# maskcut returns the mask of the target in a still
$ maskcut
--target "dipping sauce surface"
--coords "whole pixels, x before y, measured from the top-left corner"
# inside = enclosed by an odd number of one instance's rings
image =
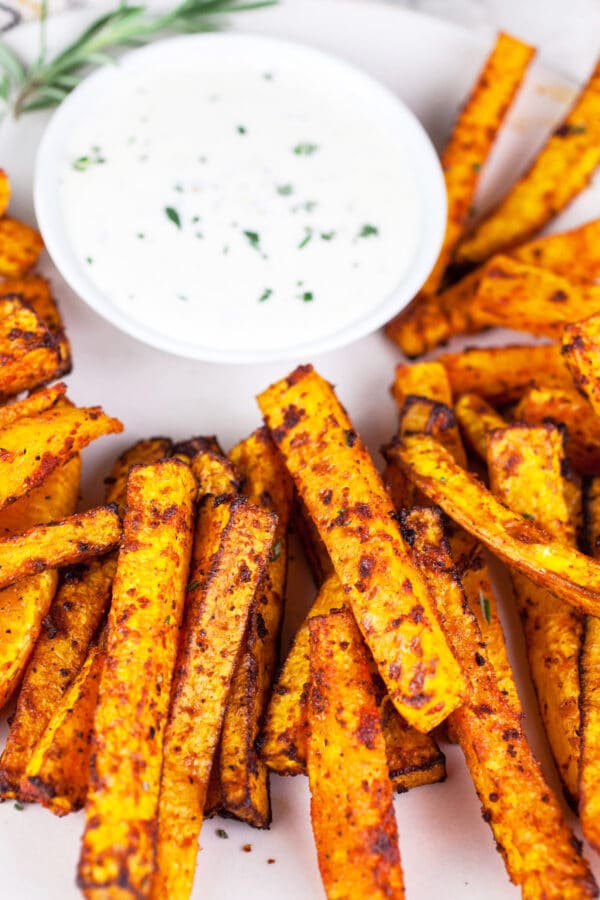
[[[133,319],[165,335],[221,348],[275,349],[326,336],[359,319],[394,291],[414,256],[423,214],[409,160],[397,133],[340,79],[323,83],[322,72],[300,71],[295,63],[266,67],[230,54],[220,58],[197,51],[196,58],[131,68],[127,78],[95,100],[68,138],[60,180],[60,200],[68,235],[87,274],[109,301]]]

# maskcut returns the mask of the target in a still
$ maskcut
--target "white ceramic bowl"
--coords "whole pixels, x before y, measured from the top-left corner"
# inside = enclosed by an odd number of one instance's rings
[[[442,244],[446,219],[446,194],[443,176],[437,155],[424,129],[411,111],[386,88],[354,66],[304,45],[263,37],[234,34],[203,34],[169,39],[129,53],[115,67],[104,67],[84,80],[60,106],[49,123],[38,150],[34,180],[34,198],[37,221],[52,260],[72,289],[99,314],[123,331],[150,345],[185,357],[224,363],[247,363],[312,357],[316,354],[343,346],[376,330],[403,308],[419,290],[434,265]],[[331,332],[308,341],[296,342],[292,333],[288,344],[271,349],[213,347],[194,340],[179,340],[147,326],[111,302],[91,279],[89,272],[74,251],[62,216],[59,181],[69,136],[83,115],[88,115],[100,98],[132,73],[188,55],[192,58],[200,52],[219,58],[221,53],[242,54],[268,71],[278,65],[297,66],[299,79],[304,71],[318,72],[325,86],[332,79],[352,93],[353,102],[361,105],[385,125],[402,150],[404,164],[409,164],[421,211],[415,254],[390,295],[374,299],[368,311],[342,327],[332,326]]]

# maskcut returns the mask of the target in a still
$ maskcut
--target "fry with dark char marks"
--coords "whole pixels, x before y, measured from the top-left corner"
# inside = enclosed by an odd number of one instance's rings
[[[283,455],[287,467],[327,549],[347,596],[348,601],[394,704],[406,721],[421,731],[429,731],[460,703],[463,682],[460,670],[449,649],[424,584],[400,536],[391,503],[380,476],[357,433],[331,387],[309,366],[303,366],[259,395],[258,401],[271,434]]]
[[[15,401],[0,407],[0,430],[11,426],[20,418],[34,417],[43,412],[54,407],[58,400],[65,395],[67,388],[66,383],[60,382],[51,386],[39,389],[20,400]]]
[[[87,899],[111,896],[139,898],[149,896],[154,868],[154,849],[164,735],[192,542],[192,518],[196,484],[188,466],[177,460],[167,460],[131,469],[127,485],[127,509],[124,522],[124,535],[118,558],[109,618],[106,659],[100,682],[92,745],[90,787],[86,807],[86,820],[77,880]]]
[[[309,622],[312,617],[325,615],[345,605],[345,596],[338,578],[334,574],[324,582],[306,619],[298,630],[274,685],[261,738],[261,755],[271,769],[281,775],[303,774],[306,770],[307,736],[307,712],[306,708],[309,679]],[[444,756],[431,736],[412,729],[400,716],[380,686],[376,693],[381,715],[390,777],[395,791],[402,792],[411,788],[444,780],[446,775]],[[374,681],[380,681],[371,660]]]
[[[600,472],[600,422],[587,399],[581,396],[574,387],[564,388],[532,388],[524,394],[514,411],[514,419],[534,425],[540,425],[549,422],[565,427],[565,450],[568,460],[579,473],[592,475]]]
[[[456,255],[457,261],[470,263],[483,261],[498,251],[509,249],[528,239],[559,213],[572,199],[586,187],[600,162],[600,65],[599,61],[562,123],[551,135],[526,172],[513,186],[503,200],[474,230],[459,246]]]
[[[35,799],[56,815],[61,816],[79,809],[84,805],[87,796],[89,780],[94,717],[97,703],[99,683],[105,659],[105,650],[93,645],[78,673],[66,691],[62,701],[50,719],[28,762],[23,781],[22,793],[29,799]]]
[[[247,625],[249,611],[259,584],[265,574],[275,532],[276,519],[273,514],[251,505],[242,497],[216,497],[205,495],[198,518],[186,612],[179,649],[165,741],[156,842],[156,868],[151,893],[153,900],[169,897],[185,900],[191,893],[208,782],[235,664]]]
[[[46,525],[36,525],[24,532],[0,537],[0,590],[23,578],[38,573],[44,569],[75,565],[92,557],[101,555],[115,548],[121,539],[121,527],[118,515],[113,505],[95,508]]]
[[[512,579],[523,627],[530,670],[538,699],[540,714],[568,801],[576,808],[578,792],[580,749],[580,712],[579,659],[583,637],[582,616],[573,608],[518,572],[513,572]],[[562,476],[564,457],[562,435],[554,426],[528,427],[521,424],[492,431],[489,436],[487,458],[491,488],[494,494],[513,511],[534,519],[552,536],[566,545],[574,547],[576,542]]]
[[[501,693],[475,618],[466,607],[464,595],[442,528],[440,511],[433,509],[414,509],[403,514],[403,525],[407,538],[411,541],[415,559],[426,577],[455,652],[462,664],[468,683],[466,702],[452,714],[449,721],[457,736],[482,805],[484,819],[489,823],[511,880],[520,886],[524,898],[552,898],[570,900],[597,896],[597,887],[587,864],[580,853],[577,841],[565,822],[558,801],[547,784],[523,732],[520,715],[508,703]]]
[[[0,297],[10,294],[16,295],[26,302],[45,324],[54,339],[59,359],[58,367],[53,377],[61,376],[69,373],[72,365],[70,344],[66,335],[64,324],[57,303],[52,295],[50,284],[46,279],[38,275],[27,274],[21,277],[7,278],[0,282]]]
[[[474,394],[493,404],[506,404],[519,399],[527,389],[533,386],[548,388],[571,386],[572,382],[557,344],[544,345],[516,345],[482,348],[468,348],[461,352],[444,354],[438,360],[445,367],[454,395],[459,397],[463,394]]]
[[[365,646],[352,614],[347,608],[310,619],[310,686],[308,696],[308,743],[307,766],[311,796],[311,817],[323,887],[329,900],[354,897],[369,898],[404,898],[404,889],[391,782],[389,778],[383,734]]]
[[[540,267],[565,277],[572,281],[592,282],[600,278],[600,217],[585,223],[567,231],[549,235],[529,241],[512,249],[509,254],[519,261]]]
[[[0,297],[0,397],[9,397],[34,388],[51,380],[60,374],[59,356],[55,340],[41,318],[25,303],[17,296]]]
[[[450,453],[436,441],[426,435],[398,439],[385,450],[391,461],[396,461],[425,494],[466,530],[477,537],[498,557],[559,597],[586,613],[600,614],[600,564],[556,540],[537,524],[510,510],[502,504],[473,476],[456,464]]]
[[[581,755],[579,777],[579,814],[584,835],[596,851],[600,852],[600,618],[587,616],[584,621],[584,637],[580,665]],[[584,537],[588,552],[596,559],[600,559],[600,477],[592,477],[586,485],[584,492],[584,511],[585,533]]]
[[[14,424],[0,432],[0,509],[15,501],[39,485],[52,471],[75,455],[93,440],[104,435],[123,431],[122,422],[104,414],[99,407],[81,408],[58,406],[31,418],[18,419]]]
[[[80,757],[80,749],[76,741],[55,749],[50,735],[44,734],[44,762],[38,754],[39,763],[44,767],[43,790],[24,776],[29,760],[51,717],[55,717],[56,741],[66,733],[61,721],[68,721],[67,730],[72,727],[74,719],[81,720],[86,709],[90,714],[90,721],[82,730],[92,732],[94,710],[88,702],[79,707],[75,718],[68,712],[72,694],[66,691],[84,662],[90,643],[94,638],[110,600],[112,583],[116,567],[116,552],[66,571],[47,616],[24,676],[6,744],[0,760],[0,784],[2,797],[14,797],[46,803],[49,791],[53,795],[49,807],[63,814],[73,808],[72,804],[86,798],[81,784],[74,792],[63,793],[66,782],[63,769],[80,773],[80,761],[68,759],[69,752]],[[141,462],[153,462],[167,455],[170,443],[166,438],[138,442],[118,458],[107,481],[106,501],[124,508],[126,481],[131,466]],[[89,779],[86,772],[85,791]],[[54,761],[59,769],[53,771]]]
[[[444,315],[435,295],[439,289],[446,269],[463,234],[481,171],[487,160],[499,129],[535,53],[533,48],[509,35],[500,33],[468,99],[460,112],[442,157],[448,200],[447,226],[441,252],[433,269],[421,291],[409,307],[387,325],[386,332],[409,357],[421,354],[444,339]]]
[[[583,321],[567,324],[564,329],[562,340],[562,356],[578,391],[588,399],[597,417],[600,416],[600,315],[594,315]]]
[[[267,828],[271,821],[268,770],[255,749],[278,660],[278,648],[284,605],[284,596],[287,566],[287,534],[292,512],[293,484],[265,427],[259,429],[231,450],[230,457],[242,476],[242,492],[252,503],[276,514],[277,524],[266,574],[257,591],[251,608],[246,632],[234,672],[224,717],[218,755],[214,760],[220,783],[220,808],[255,827]]]
[[[4,636],[0,644],[0,709],[4,706],[19,682],[30,657],[55,593],[58,577],[56,570],[48,569],[40,574],[20,580],[12,586],[0,591],[0,633]],[[26,496],[0,511],[0,528],[13,532],[73,512],[77,503],[81,468],[80,457],[76,456],[64,465],[55,469],[40,486],[33,490]]]

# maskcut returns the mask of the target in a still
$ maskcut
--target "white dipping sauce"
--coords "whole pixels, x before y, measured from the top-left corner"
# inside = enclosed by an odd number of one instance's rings
[[[217,62],[198,53],[195,59],[136,68],[90,107],[69,136],[60,180],[61,204],[69,237],[88,276],[111,303],[133,319],[162,334],[218,348],[277,349],[328,335],[360,319],[394,290],[414,258],[423,214],[408,160],[398,139],[364,102],[358,104],[343,83],[323,83],[319,76],[284,62],[271,69],[231,56]]]

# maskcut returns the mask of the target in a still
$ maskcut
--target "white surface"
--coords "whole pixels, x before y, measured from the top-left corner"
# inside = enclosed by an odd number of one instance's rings
[[[155,347],[188,357],[216,362],[264,362],[335,349],[374,331],[405,306],[420,288],[436,260],[443,239],[446,217],[445,189],[438,157],[418,120],[388,89],[343,61],[295,43],[247,35],[213,34],[178,37],[130,53],[119,65],[98,70],[63,103],[47,129],[37,157],[34,191],[37,218],[50,256],[70,286],[112,324]],[[165,206],[178,209],[178,226],[166,218]],[[314,152],[300,155],[293,149],[308,142]],[[359,237],[366,223],[377,230],[368,237]],[[288,183],[292,195],[281,196],[276,187]],[[101,160],[77,169],[74,160]],[[258,246],[250,246],[249,234],[258,236]]]
[[[115,454],[137,438],[162,432],[179,439],[193,433],[218,433],[226,448],[255,427],[259,420],[254,394],[304,359],[276,365],[228,367],[190,362],[147,348],[110,327],[53,277],[73,343],[75,371],[69,380],[74,401],[103,404],[109,413],[121,416],[128,427],[123,437],[104,439],[84,453],[86,497],[91,501],[101,495],[100,481]],[[298,39],[336,53],[362,67],[397,92],[420,117],[437,142],[442,142],[488,48],[459,29],[374,3],[350,3],[343,0],[292,0],[281,8],[238,18],[240,28]],[[448,781],[396,797],[396,806],[408,897],[413,899],[510,900],[520,895],[509,883],[488,826],[481,819],[479,806],[459,749],[447,747]],[[313,900],[322,896],[308,819],[308,795],[305,779],[273,779],[274,822],[270,832],[258,833],[232,822],[208,822],[203,830],[195,897],[210,900]],[[0,807],[2,894],[8,900],[75,900],[74,874],[83,817],[79,815],[60,820],[34,807],[18,813],[11,802]],[[381,335],[373,335],[339,352],[325,354],[313,360],[322,373],[338,385],[339,395],[374,452],[395,428],[394,406],[387,392],[399,354]],[[522,168],[571,95],[563,80],[536,66],[497,149],[492,169],[486,175],[488,194]],[[31,166],[42,120],[28,120],[0,135],[2,159],[15,182],[14,214],[31,216]],[[526,675],[517,621],[505,583],[504,615],[527,714],[526,727],[553,787],[557,781],[539,726],[531,686]],[[570,225],[600,213],[600,194],[597,182],[560,220]],[[51,39],[57,42],[87,19],[84,13],[51,24]],[[305,582],[293,577],[290,604],[291,613],[310,600]],[[23,49],[34,50],[30,31],[10,36]],[[229,833],[228,841],[215,837],[219,825]],[[502,336],[490,332],[484,340],[497,342]],[[240,849],[248,841],[253,849],[248,855]],[[587,852],[598,874],[597,859]]]

